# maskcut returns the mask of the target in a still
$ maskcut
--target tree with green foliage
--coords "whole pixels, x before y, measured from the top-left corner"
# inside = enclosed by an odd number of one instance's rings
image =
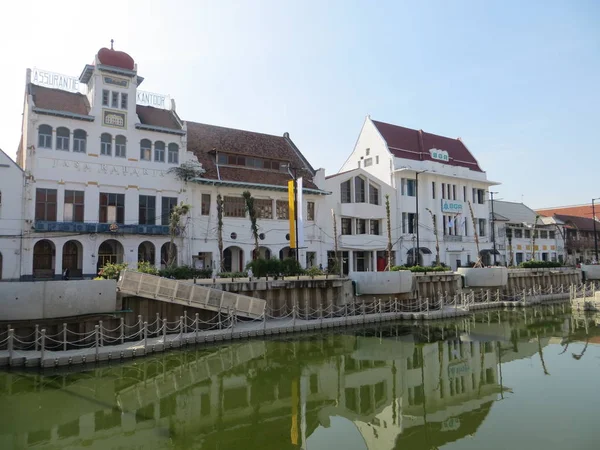
[[[251,230],[255,245],[255,248],[253,254],[253,259],[257,259],[260,255],[259,244],[258,230],[257,219],[257,214],[256,209],[254,203],[254,199],[249,191],[244,191],[242,194],[248,214],[251,226]]]
[[[173,167],[168,170],[168,173],[173,173],[178,178],[182,181],[186,182],[193,179],[193,178],[197,178],[204,174],[205,170],[199,162],[195,161],[187,161],[176,167]]]
[[[225,272],[224,252],[223,245],[223,220],[224,204],[223,197],[219,193],[216,198],[217,220],[217,234],[219,257],[219,264],[220,272]]]
[[[387,266],[386,271],[390,271],[393,265],[392,258],[392,250],[393,246],[391,232],[391,217],[390,198],[389,194],[385,194],[385,202],[387,225],[387,237],[388,241],[387,246]]]
[[[440,266],[440,255],[439,238],[437,224],[437,219],[435,214],[428,208],[425,209],[430,213],[432,219],[433,225],[434,234],[436,241],[436,266]]]

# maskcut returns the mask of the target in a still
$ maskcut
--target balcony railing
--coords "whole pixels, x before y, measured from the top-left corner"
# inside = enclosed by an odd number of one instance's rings
[[[165,225],[118,224],[98,223],[66,222],[39,221],[35,221],[34,226],[34,231],[39,232],[59,232],[82,233],[107,233],[153,235],[169,235],[169,226]]]

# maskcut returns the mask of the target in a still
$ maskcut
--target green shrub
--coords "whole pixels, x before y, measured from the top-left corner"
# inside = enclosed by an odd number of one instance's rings
[[[98,273],[98,276],[104,279],[118,279],[120,272],[127,269],[128,264],[126,263],[112,264],[114,263],[106,263],[100,270]]]
[[[521,268],[527,268],[531,269],[536,268],[553,268],[562,267],[562,264],[558,262],[550,261],[544,261],[530,260],[532,261],[528,261],[520,263],[519,266]]]
[[[184,266],[179,266],[168,268],[163,269],[158,272],[160,276],[168,278],[182,279],[205,278],[212,278],[212,269],[203,269],[199,270],[187,265],[182,265]]]
[[[260,278],[268,276],[279,276],[282,272],[282,262],[275,258],[268,259],[262,258],[257,258],[246,265],[246,271],[251,269],[254,277]]]
[[[142,273],[154,275],[158,275],[158,271],[156,267],[149,262],[147,261],[139,261],[137,265],[137,271]]]
[[[282,265],[282,274],[285,276],[291,276],[300,275],[304,273],[304,271],[301,266],[299,262],[294,258],[287,258],[281,261]]]
[[[305,274],[311,277],[324,275],[323,271],[318,267],[314,266],[311,267],[305,270]]]
[[[444,266],[435,266],[425,267],[416,265],[418,266],[392,266],[391,271],[409,270],[414,273],[437,272],[444,272],[450,270]]]
[[[218,274],[220,278],[244,278],[248,276],[248,272],[224,272]]]

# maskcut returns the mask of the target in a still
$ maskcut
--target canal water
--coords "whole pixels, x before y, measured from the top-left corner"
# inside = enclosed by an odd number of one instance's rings
[[[260,450],[307,449],[373,450],[404,449],[600,449],[600,316],[587,316],[560,306],[501,312],[484,312],[459,320],[416,325],[401,323],[232,343],[213,347],[195,347],[112,365],[44,371],[0,371],[0,449],[40,448],[47,449],[237,449]]]

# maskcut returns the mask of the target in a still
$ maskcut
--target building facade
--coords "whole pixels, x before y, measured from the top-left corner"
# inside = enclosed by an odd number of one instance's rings
[[[499,252],[498,261],[505,265],[515,266],[528,260],[564,262],[564,243],[561,237],[561,232],[555,224],[547,223],[534,211],[522,203],[499,201],[495,200],[494,205],[494,222],[496,229],[496,247]]]
[[[177,114],[174,102],[167,96],[140,91],[139,87],[143,80],[134,61],[128,54],[103,47],[77,78],[34,69],[27,71],[21,142],[17,154],[17,161],[28,181],[22,196],[24,231],[19,273],[21,279],[40,279],[94,277],[106,262],[136,264],[142,260],[160,268],[171,262],[220,271],[239,272],[252,260],[254,245],[242,193],[250,190],[259,212],[260,252],[262,256],[288,257],[296,254],[290,249],[288,182],[293,176],[304,180],[302,211],[305,242],[298,256],[303,266],[321,264],[320,255],[326,253],[314,222],[323,193],[312,181],[316,173],[287,134],[275,136],[184,121]],[[169,228],[169,218],[174,205],[190,204],[190,210],[175,230]],[[222,227],[218,226],[217,196],[223,199]],[[218,246],[219,229],[223,237],[224,250],[221,256]]]
[[[0,149],[0,281],[14,281],[20,278],[19,268],[22,250],[23,216],[22,205],[23,189],[25,181],[24,172]]]
[[[353,151],[339,172],[361,168],[391,186],[396,192],[396,202],[393,208],[398,237],[395,246],[397,264],[418,263],[428,266],[436,261],[436,229],[440,252],[440,262],[454,269],[462,265],[470,265],[478,260],[475,232],[478,236],[480,255],[484,258],[492,252],[490,236],[490,213],[488,197],[489,187],[499,183],[490,182],[475,158],[460,139],[453,139],[372,120],[367,116]],[[469,211],[472,207],[474,222]]]

